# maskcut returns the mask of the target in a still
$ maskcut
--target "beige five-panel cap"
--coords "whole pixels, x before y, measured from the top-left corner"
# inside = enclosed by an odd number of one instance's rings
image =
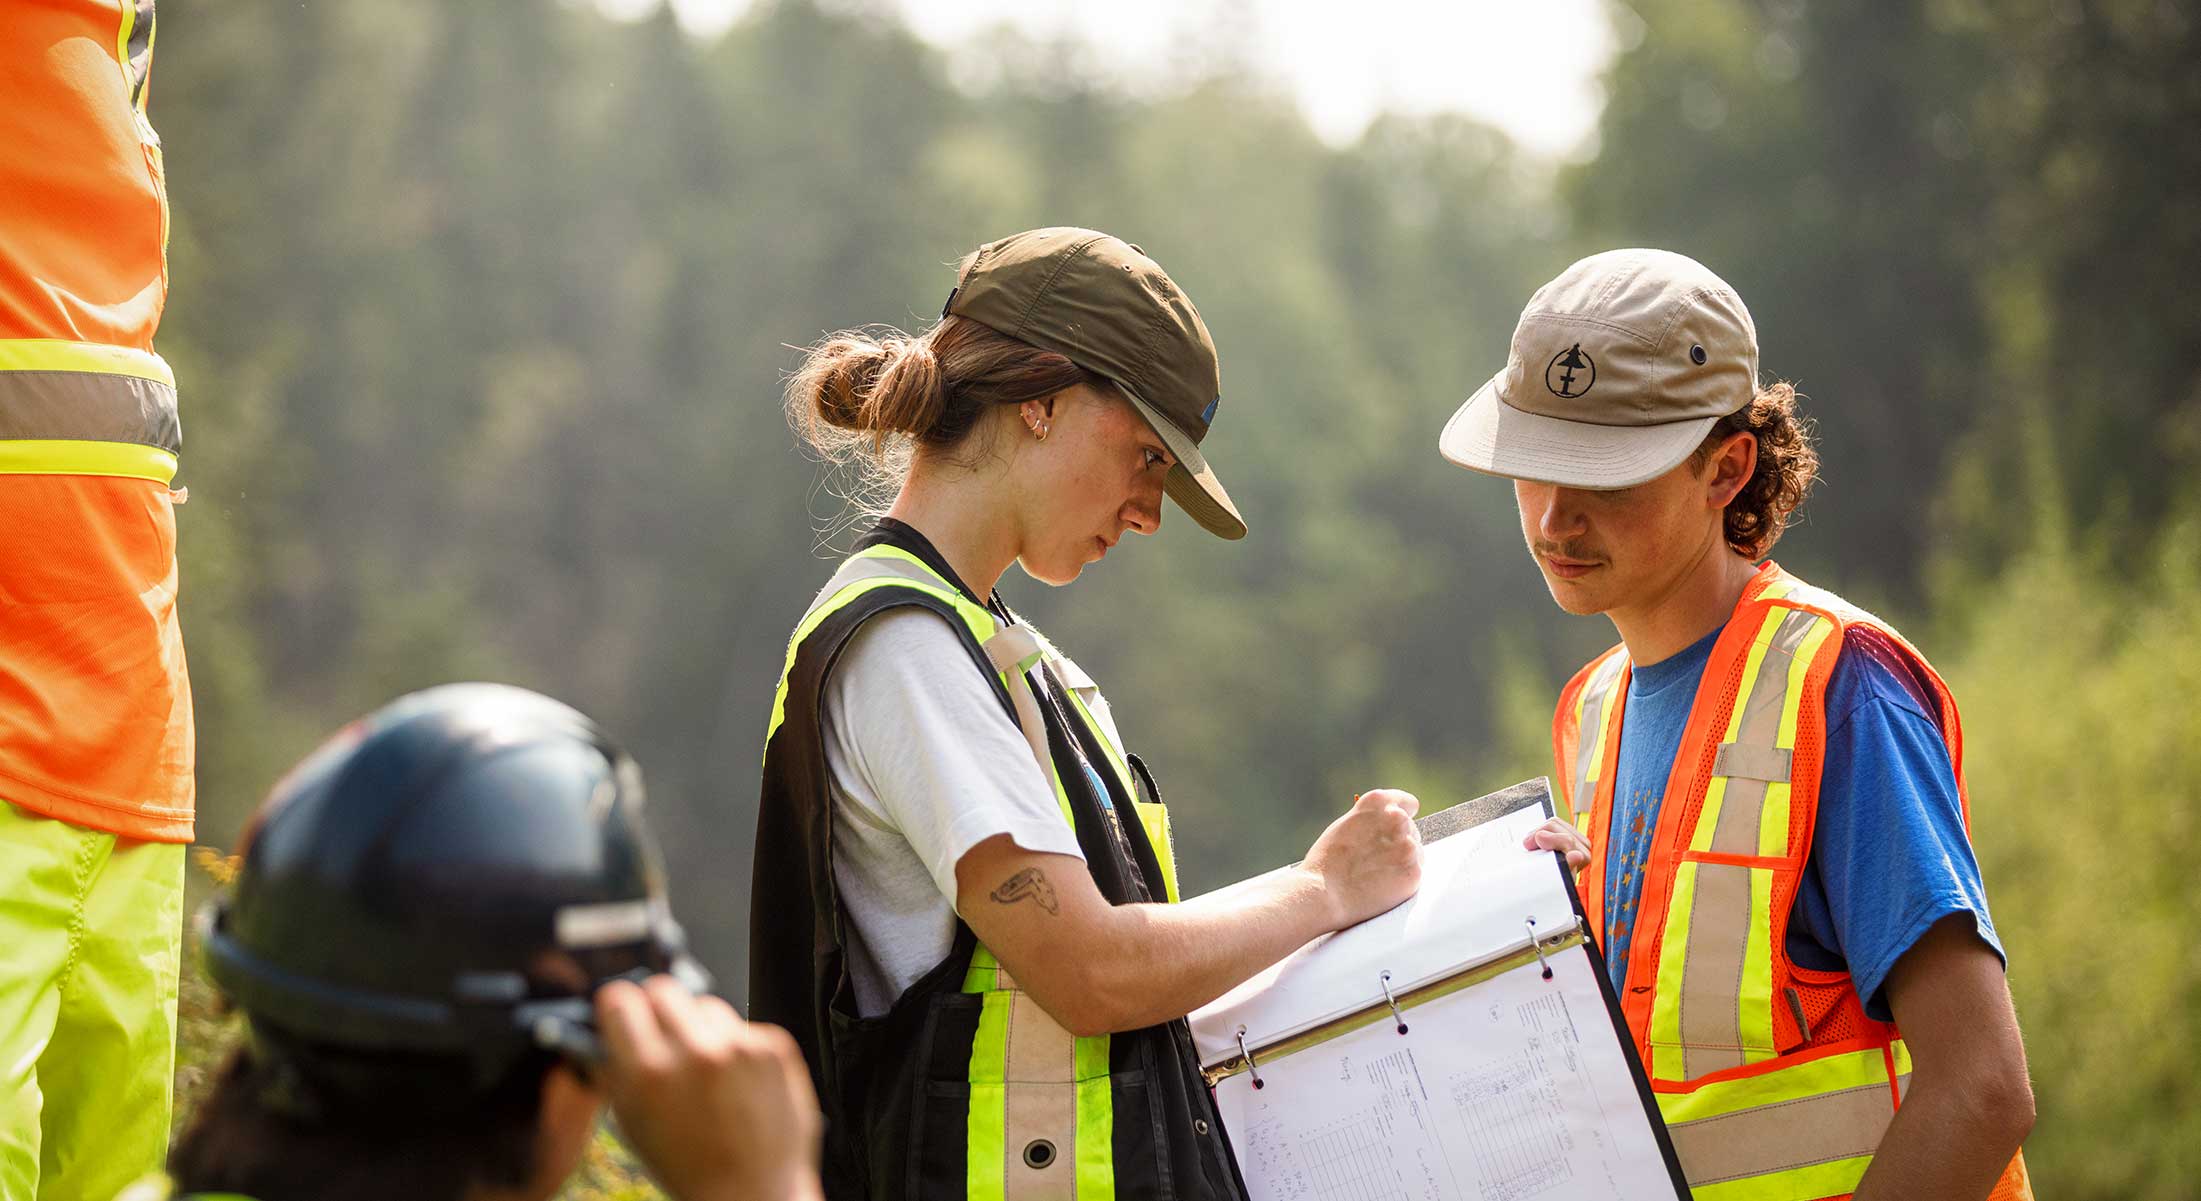
[[[1620,249],[1583,258],[1533,294],[1515,328],[1506,365],[1454,414],[1440,436],[1439,451],[1454,464],[1496,475],[1595,490],[1627,488],[1657,477],[1678,465],[1702,442],[1718,419],[1747,406],[1756,391],[1758,349],[1752,317],[1733,288],[1702,264],[1684,255],[1653,249]]]

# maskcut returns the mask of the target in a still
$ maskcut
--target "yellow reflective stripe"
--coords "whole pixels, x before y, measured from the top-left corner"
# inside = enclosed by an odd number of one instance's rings
[[[1167,808],[1164,804],[1134,800],[1134,808],[1151,846],[1163,875],[1167,902],[1175,903],[1181,899],[1174,859],[1173,834]]]
[[[1691,1186],[1691,1197],[1696,1201],[1765,1201],[1769,1199],[1841,1197],[1853,1193],[1871,1164],[1872,1156],[1864,1155],[1723,1182]]]
[[[1688,953],[1689,915],[1694,907],[1698,865],[1695,861],[1684,861],[1677,865],[1661,943],[1648,1035],[1652,1053],[1650,1073],[1654,1079],[1678,1081],[1687,1078],[1681,1043],[1680,1002],[1684,963]]]
[[[123,80],[126,93],[134,98],[137,92],[136,82],[130,63],[129,45],[136,23],[136,0],[121,0],[121,16],[115,46],[115,55]]]
[[[1824,1056],[1742,1077],[1705,1084],[1687,1092],[1656,1092],[1663,1117],[1670,1125],[1691,1122],[1876,1083],[1886,1088],[1888,1080],[1883,1052],[1877,1046],[1860,1051]]]
[[[1111,1035],[1104,1034],[1077,1038],[1076,1043],[1075,1078],[1081,1081],[1109,1076],[1111,1069]]]
[[[998,987],[997,979],[998,961],[987,947],[980,943],[975,949],[965,977],[962,992],[981,992],[990,991]]]
[[[1820,620],[1806,636],[1795,654],[1789,673],[1777,744],[1782,749],[1793,750],[1809,673],[1823,646],[1839,627],[1834,622]],[[1759,855],[1767,857],[1781,857],[1788,853],[1792,793],[1790,780],[1769,782],[1761,815],[1758,835]]]
[[[802,643],[831,614],[874,588],[892,586],[914,589],[950,604],[981,643],[992,634],[994,626],[991,614],[970,602],[943,579],[936,587],[900,577],[871,577],[851,583],[807,613],[790,638],[768,725],[767,754],[771,738],[784,722],[788,679]],[[893,547],[875,546],[851,556],[851,560],[873,558],[902,560],[914,565],[935,579],[940,578],[914,556]]]
[[[1760,680],[1763,665],[1782,624],[1790,614],[1788,610],[1775,606],[1768,609],[1750,646],[1728,718],[1720,739],[1722,743],[1735,742]],[[1709,852],[1725,801],[1727,777],[1715,776],[1709,782],[1706,796],[1691,834],[1689,847],[1692,851]]]
[[[1078,1139],[1076,1169],[1076,1188],[1079,1201],[1111,1201],[1115,1194],[1113,1163],[1113,1097],[1111,1071],[1111,1035],[1080,1037],[1076,1042],[1077,1115]]]
[[[1772,870],[1755,868],[1749,870],[1749,906],[1741,974],[1735,988],[1736,1030],[1745,1063],[1758,1063],[1774,1058],[1777,1054],[1773,1030],[1772,985]],[[1719,1004],[1727,1000],[1718,992],[1719,980],[1692,981],[1701,1003]]]
[[[1065,820],[1074,830],[1076,825],[1074,813],[1061,778],[1059,767],[1050,756],[1048,767],[1049,778],[1060,810]]]
[[[950,590],[934,589],[905,580],[889,577],[879,577],[858,581],[839,591],[824,604],[819,605],[802,619],[790,639],[768,726],[767,743],[784,722],[788,680],[801,645],[814,630],[836,611],[869,591],[884,587],[910,588],[946,601]]]
[[[1078,1201],[1112,1201],[1116,1193],[1113,1166],[1113,1100],[1112,1081],[1108,1074],[1108,1037],[1079,1040],[1079,1081],[1076,1086],[1077,1126],[1077,1158],[1075,1166],[1075,1185]],[[1099,1048],[1099,1069],[1097,1075],[1088,1075],[1086,1057],[1088,1043],[1097,1043]]]
[[[1571,723],[1576,739],[1574,764],[1560,765],[1568,770],[1570,790],[1569,802],[1570,816],[1576,816],[1579,825],[1593,805],[1583,796],[1588,784],[1591,749],[1582,741],[1593,736],[1591,731],[1586,728],[1586,715],[1594,715],[1596,711],[1590,706],[1596,690],[1597,673],[1593,672],[1574,699]]]
[[[1080,696],[1077,689],[1065,686],[1064,690],[1069,696],[1073,705],[1098,743],[1103,747],[1107,758],[1127,796],[1137,798],[1138,791],[1127,762],[1120,749],[1110,739],[1104,727],[1093,715]]]
[[[1614,655],[1591,682],[1598,690],[1598,704],[1593,742],[1583,787],[1588,803],[1583,808],[1594,808],[1595,790],[1603,775],[1605,750],[1614,705],[1610,702],[1616,695],[1625,663],[1625,655]]]
[[[125,347],[51,339],[0,339],[0,371],[60,371],[133,376],[174,387],[173,373],[161,357],[153,353]]]
[[[0,474],[53,474],[138,478],[165,485],[171,483],[178,469],[178,456],[162,448],[135,443],[70,440],[0,439]]]
[[[1576,733],[1576,752],[1571,776],[1570,815],[1586,833],[1595,802],[1595,783],[1602,754],[1606,714],[1623,655],[1613,654],[1591,674],[1576,698],[1573,726]]]
[[[966,1136],[966,1197],[971,1201],[1005,1201],[1007,1101],[1006,1067],[1009,1015],[1016,993],[992,991],[983,994],[981,1012],[971,1051],[968,1072],[970,1091]]]
[[[1691,835],[1690,850],[1702,853],[1710,850],[1712,840],[1717,829],[1719,817],[1725,806],[1728,776],[1712,776],[1707,785],[1706,796]],[[1741,709],[1741,698],[1738,696],[1737,709]]]
[[[134,101],[140,114],[146,113],[149,97],[149,79],[151,58],[156,49],[157,37],[157,23],[154,19],[154,0],[139,0],[146,14],[148,26],[145,35],[146,66],[143,73],[139,73],[132,67],[132,76],[135,82]],[[162,242],[164,265],[167,242],[168,204],[164,187],[161,198],[163,213],[163,231]],[[161,153],[160,148],[156,143],[155,154]]]

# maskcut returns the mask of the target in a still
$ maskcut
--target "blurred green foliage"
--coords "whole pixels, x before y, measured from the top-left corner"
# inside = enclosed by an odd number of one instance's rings
[[[1381,119],[1353,146],[1328,147],[1222,42],[1169,93],[1127,97],[1066,48],[1000,35],[976,86],[869,3],[765,2],[720,40],[696,42],[663,15],[626,25],[550,0],[352,5],[179,0],[164,6],[153,114],[166,140],[175,215],[171,306],[159,340],[185,391],[184,611],[200,720],[202,839],[227,847],[257,795],[324,730],[404,689],[471,675],[542,687],[602,717],[647,764],[681,915],[730,992],[741,992],[757,753],[787,631],[827,570],[841,505],[791,444],[777,396],[798,347],[839,326],[929,321],[962,251],[1033,224],[1088,223],[1140,242],[1196,297],[1223,351],[1224,401],[1210,448],[1254,534],[1225,547],[1181,519],[1058,592],[1011,577],[1007,591],[1108,686],[1122,727],[1163,778],[1190,887],[1205,888],[1293,857],[1356,789],[1403,782],[1437,804],[1544,771],[1550,700],[1568,671],[1612,640],[1609,625],[1559,616],[1521,551],[1507,487],[1444,465],[1433,440],[1449,410],[1499,367],[1521,301],[1575,255],[1617,244],[1663,245],[1705,259],[1751,301],[1769,373],[1800,382],[1826,449],[1825,485],[1779,550],[1785,564],[1900,620],[1941,664],[1964,704],[1977,838],[2031,1049],[2042,1115],[2029,1158],[2044,1198],[2189,1197],[2201,1154],[2201,974],[2191,897],[2201,610],[2201,309],[2187,295],[2201,246],[2197,22],[2188,7],[2142,0],[1645,1],[1611,10],[1622,41],[1594,156],[1555,168],[1465,118]],[[187,1106],[225,1029],[192,984],[178,1077]],[[608,1142],[569,1197],[650,1196]]]

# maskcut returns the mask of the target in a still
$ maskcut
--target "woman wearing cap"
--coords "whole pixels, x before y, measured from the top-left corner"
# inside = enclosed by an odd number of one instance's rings
[[[1419,880],[1411,795],[1367,792],[1320,836],[1299,868],[1178,904],[1165,815],[1146,767],[1124,750],[1108,707],[1091,680],[1018,617],[994,589],[1012,561],[1046,584],[1067,584],[1129,534],[1157,531],[1165,493],[1211,533],[1236,540],[1246,528],[1200,451],[1220,393],[1215,349],[1192,303],[1138,247],[1088,229],[1035,229],[988,244],[964,260],[939,322],[920,335],[841,333],[815,346],[788,386],[790,417],[809,443],[830,460],[860,460],[897,494],[797,627],[767,740],[752,906],[751,1015],[790,1028],[807,1055],[827,1113],[826,1189],[833,1197],[1239,1197],[1182,1017],[1314,937],[1382,911],[1410,895]]]

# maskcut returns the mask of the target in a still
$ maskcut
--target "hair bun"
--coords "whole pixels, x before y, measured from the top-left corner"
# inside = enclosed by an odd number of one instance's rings
[[[843,331],[812,348],[790,383],[790,394],[816,423],[881,439],[899,435],[922,439],[936,425],[947,406],[939,364],[927,340],[894,333],[879,338],[862,331]]]
[[[864,401],[866,428],[879,436],[906,435],[922,440],[931,434],[946,410],[947,401],[942,370],[930,342],[922,338],[895,336],[883,342],[883,364],[874,372]]]
[[[812,348],[790,385],[790,392],[804,400],[815,420],[839,429],[869,432],[866,402],[889,357],[885,346],[864,334],[839,334]]]

